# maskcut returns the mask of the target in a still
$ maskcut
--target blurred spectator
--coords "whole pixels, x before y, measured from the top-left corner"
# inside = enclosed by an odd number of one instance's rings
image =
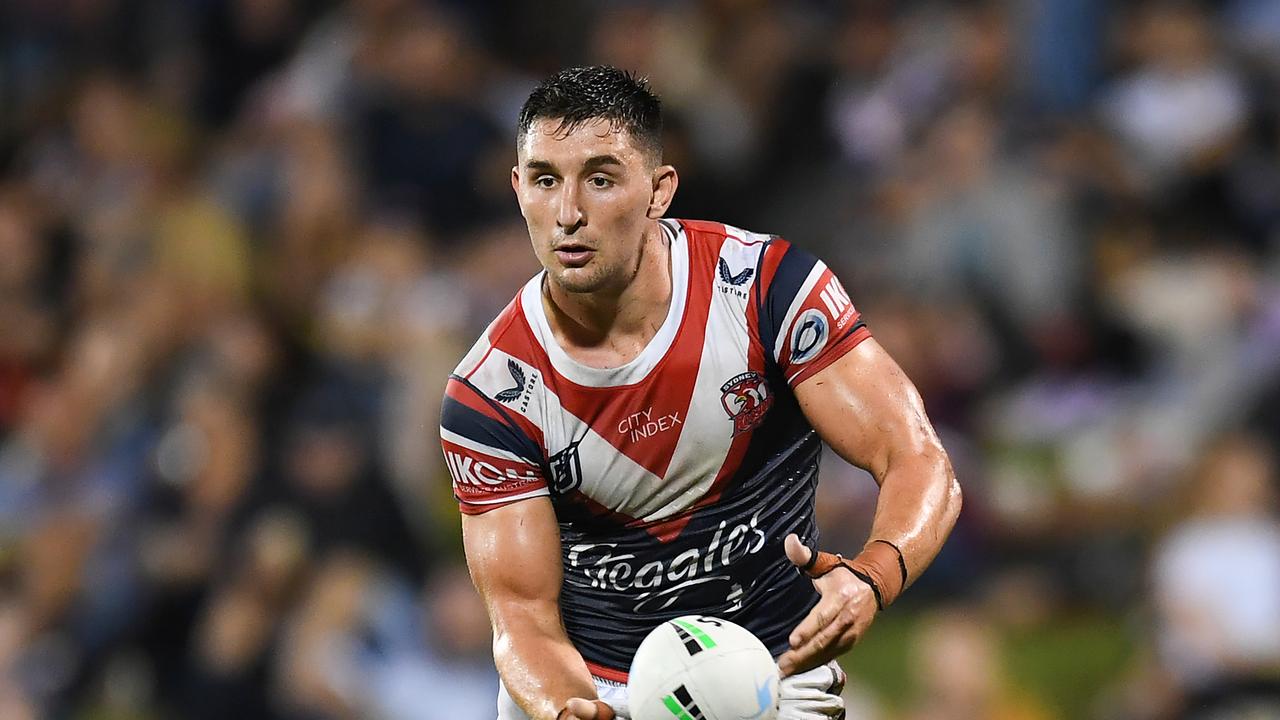
[[[970,293],[993,306],[987,312],[1012,323],[1022,335],[1029,336],[1067,314],[1077,292],[1075,267],[1080,261],[1077,248],[1069,242],[1072,228],[1063,199],[1052,185],[1039,178],[1026,161],[1002,151],[998,122],[991,108],[973,103],[960,105],[943,114],[934,125],[929,145],[918,157],[915,207],[902,229],[901,243],[890,266],[904,285],[913,288],[918,297],[943,303]]]
[[[0,5],[0,718],[259,718],[275,720],[492,716],[494,678],[482,608],[459,567],[457,516],[434,435],[443,381],[484,324],[538,268],[508,188],[516,110],[537,78],[564,65],[607,61],[649,74],[666,107],[666,154],[683,176],[673,215],[719,218],[809,246],[837,269],[878,338],[917,383],[967,488],[961,528],[894,616],[911,629],[920,604],[953,599],[907,640],[920,695],[869,674],[850,683],[850,698],[869,715],[929,718],[1157,718],[1257,702],[1277,677],[1275,449],[1280,432],[1280,58],[1280,11],[1268,0],[853,2],[466,3],[447,0],[14,1]],[[1013,683],[1004,653],[1011,627],[1031,642],[1089,625],[1115,643],[1130,672],[1092,696],[1063,677],[1046,690]],[[832,457],[824,468],[818,516],[830,543],[855,548],[872,520],[874,480]],[[985,593],[1000,601],[984,614],[961,603]],[[1153,509],[1190,496],[1172,523]]]
[[[188,669],[180,705],[182,716],[199,719],[236,717],[255,718],[280,718],[276,696],[277,681],[272,668],[273,650],[279,645],[282,621],[296,598],[299,584],[309,569],[306,527],[286,510],[260,516],[250,528],[244,545],[236,549],[238,557],[225,582],[207,598],[194,624],[195,631],[188,658],[169,658],[184,663]]]
[[[1104,108],[1105,117],[1133,152],[1140,165],[1158,183],[1167,182],[1169,173],[1209,160],[1213,154],[1222,152],[1244,127],[1249,109],[1248,97],[1238,76],[1220,51],[1216,31],[1205,11],[1194,3],[1177,0],[1159,0],[1139,9],[1129,32],[1136,66],[1107,92]]]
[[[912,667],[916,673],[917,698],[906,717],[910,720],[1046,720],[1055,717],[1025,693],[1017,691],[1005,670],[994,630],[973,611],[953,608],[929,615],[921,624],[911,643]]]
[[[267,73],[277,68],[290,57],[302,29],[303,6],[313,4],[308,0],[222,0],[204,5],[197,32],[202,56],[200,66],[201,79],[200,102],[201,116],[212,126],[222,128],[235,116],[247,92]]]
[[[324,716],[402,720],[437,718],[480,718],[492,716],[498,677],[489,654],[488,616],[466,573],[456,568],[444,569],[429,582],[418,608],[411,590],[364,557],[339,553],[323,566],[289,640],[294,646],[285,655],[286,696],[300,714],[321,712]]]
[[[1155,548],[1152,560],[1153,600],[1157,613],[1160,658],[1189,696],[1188,706],[1199,711],[1210,702],[1226,704],[1249,692],[1251,684],[1269,682],[1272,712],[1280,712],[1280,562],[1280,517],[1277,513],[1277,462],[1274,445],[1246,435],[1227,435],[1210,447],[1192,472],[1189,502],[1183,517]]]
[[[369,428],[376,422],[369,409],[363,406],[377,396],[351,379],[336,375],[304,394],[291,419],[289,430],[283,438],[279,464],[279,477],[266,477],[257,502],[268,505],[283,504],[294,509],[305,523],[317,552],[351,546],[396,564],[396,569],[415,577],[431,560],[413,537],[379,463]]]
[[[17,424],[22,397],[34,386],[38,374],[51,361],[57,336],[58,309],[53,281],[50,245],[41,241],[34,210],[17,191],[10,193],[0,193],[0,256],[6,259],[0,266],[0,437],[4,437]]]

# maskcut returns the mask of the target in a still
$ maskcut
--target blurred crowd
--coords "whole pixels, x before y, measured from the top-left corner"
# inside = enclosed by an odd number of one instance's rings
[[[918,384],[966,489],[965,515],[934,567],[882,622],[903,656],[901,677],[877,684],[852,653],[851,717],[890,720],[1034,720],[1280,717],[1280,462],[1280,1],[973,0],[960,2],[702,0],[494,2],[396,0],[11,0],[0,4],[0,716],[8,720],[492,719],[496,687],[486,617],[461,563],[457,515],[435,433],[444,378],[487,322],[537,268],[508,183],[516,110],[536,81],[563,66],[604,62],[647,74],[665,103],[667,156],[683,178],[671,216],[711,219],[782,235],[820,254],[838,271],[876,336]],[[820,512],[827,545],[852,550],[863,542],[876,494],[868,477],[831,457],[824,465]],[[1042,683],[1021,671],[1046,666]]]

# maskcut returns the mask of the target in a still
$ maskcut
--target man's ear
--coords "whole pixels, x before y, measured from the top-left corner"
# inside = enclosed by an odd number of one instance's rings
[[[511,186],[518,198],[519,190],[519,170],[517,166],[513,166],[511,172]]]
[[[664,216],[673,199],[678,186],[678,175],[676,169],[670,165],[661,165],[654,169],[652,177],[652,189],[650,203],[646,214],[649,219],[658,219]]]

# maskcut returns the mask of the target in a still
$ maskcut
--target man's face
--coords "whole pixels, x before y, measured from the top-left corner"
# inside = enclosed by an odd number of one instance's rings
[[[580,293],[624,289],[637,271],[647,220],[658,217],[667,205],[653,206],[660,173],[650,152],[637,144],[626,130],[616,131],[608,120],[589,121],[567,134],[557,133],[559,119],[536,120],[520,139],[517,150],[517,163],[512,172],[512,183],[538,259],[547,270],[550,280],[569,292]]]

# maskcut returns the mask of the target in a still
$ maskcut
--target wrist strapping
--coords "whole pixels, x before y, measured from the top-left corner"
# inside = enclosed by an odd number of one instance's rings
[[[810,562],[800,569],[811,578],[820,578],[838,567],[846,568],[871,588],[876,599],[877,607],[882,610],[890,606],[905,588],[908,576],[904,558],[895,544],[885,540],[873,540],[868,542],[861,553],[852,559],[845,559],[842,555],[817,550],[811,547]]]

